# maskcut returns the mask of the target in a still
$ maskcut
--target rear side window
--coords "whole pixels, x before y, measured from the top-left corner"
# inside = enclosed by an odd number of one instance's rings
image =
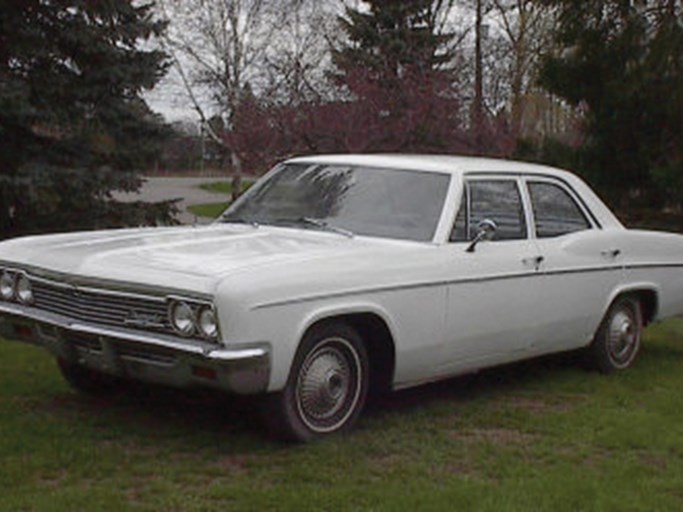
[[[554,237],[591,228],[591,225],[576,202],[565,189],[553,183],[541,182],[529,182],[528,187],[535,221],[536,237],[541,238]]]
[[[477,233],[477,226],[483,219],[489,219],[495,222],[498,228],[494,240],[512,240],[523,239],[527,237],[527,232],[521,196],[515,180],[473,180],[467,183],[465,191],[451,236],[451,241],[470,241]]]

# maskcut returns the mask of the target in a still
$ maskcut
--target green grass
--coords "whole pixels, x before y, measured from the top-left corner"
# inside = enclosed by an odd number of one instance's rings
[[[231,201],[222,201],[189,206],[187,210],[198,217],[215,218],[219,216],[229,205]],[[232,183],[229,181],[217,181],[199,185],[200,188],[206,191],[219,194],[230,195],[232,192]],[[254,183],[251,181],[242,181],[242,193]]]
[[[214,218],[218,217],[228,206],[231,203],[229,202],[210,203],[195,205],[188,206],[187,209],[189,212],[199,217]]]
[[[225,194],[232,194],[232,185],[231,181],[217,181],[199,185],[200,189],[210,192]],[[254,181],[247,181],[243,180],[241,186],[243,192],[249,188]]]
[[[89,399],[72,392],[62,381],[51,359],[42,350],[11,342],[0,342],[0,511],[133,510],[138,511],[275,510],[391,510],[564,511],[589,510],[622,511],[683,510],[683,319],[674,319],[648,329],[642,356],[631,371],[608,377],[579,369],[568,357],[545,358],[398,393],[369,408],[354,433],[307,446],[283,446],[267,440],[258,426],[252,400],[226,399],[213,395],[144,388],[112,400]]]

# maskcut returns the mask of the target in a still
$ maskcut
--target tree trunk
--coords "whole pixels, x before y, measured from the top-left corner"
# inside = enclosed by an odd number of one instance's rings
[[[527,37],[527,17],[528,13],[524,10],[524,6],[520,3],[518,12],[519,34],[517,40],[513,42],[514,59],[515,59],[513,74],[511,84],[511,95],[512,99],[511,116],[511,122],[513,133],[516,138],[520,136],[523,111],[523,94],[524,84],[525,62],[527,55],[526,39]]]
[[[232,201],[234,201],[241,195],[242,181],[242,165],[241,160],[235,151],[231,149],[231,165],[232,169],[231,192]]]
[[[483,76],[482,33],[483,12],[482,11],[482,0],[477,0],[476,5],[475,40],[475,84],[474,99],[472,107],[472,127],[474,132],[475,150],[477,154],[481,153],[483,145]]]

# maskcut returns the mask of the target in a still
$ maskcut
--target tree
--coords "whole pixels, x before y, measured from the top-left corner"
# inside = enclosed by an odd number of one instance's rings
[[[536,83],[540,57],[552,44],[552,28],[554,21],[554,13],[552,9],[542,5],[536,0],[492,0],[492,14],[502,36],[502,46],[501,59],[497,64],[497,71],[507,90],[510,115],[511,130],[516,136],[520,135],[522,120],[524,114],[525,100],[534,89],[539,90]]]
[[[160,52],[141,50],[138,43],[160,32],[164,26],[150,19],[150,6],[131,1],[84,1],[0,0],[0,163],[0,238],[25,233],[135,224],[170,220],[169,205],[124,205],[111,200],[112,190],[134,191],[141,184],[135,172],[152,162],[165,129],[139,97],[141,90],[152,88],[164,71],[164,56]]]
[[[369,11],[346,7],[345,14],[339,20],[343,30],[347,34],[348,43],[341,48],[333,50],[333,60],[342,73],[361,68],[371,73],[373,78],[389,87],[394,86],[407,67],[427,74],[445,66],[451,60],[452,54],[449,44],[454,35],[443,32],[444,21],[453,6],[453,0],[400,0],[389,2],[382,0],[367,0]]]
[[[186,0],[179,2],[159,0],[160,11],[165,18],[173,22],[164,40],[166,50],[172,57],[175,72],[180,79],[205,132],[222,153],[222,160],[231,171],[233,183],[233,199],[239,193],[242,170],[255,171],[249,166],[257,160],[252,159],[253,148],[243,135],[252,131],[254,123],[242,114],[255,108],[258,102],[265,103],[256,110],[261,114],[264,107],[279,103],[297,103],[318,96],[316,88],[322,56],[321,17],[321,3],[313,0]],[[224,120],[222,130],[214,130],[209,119],[219,117]],[[238,126],[241,121],[247,125]]]
[[[610,197],[621,204],[638,197],[657,205],[664,199],[679,207],[683,199],[683,30],[683,6],[677,0],[544,0],[559,9],[559,23],[556,38],[562,52],[546,56],[541,73],[541,82],[549,91],[586,110],[586,141],[582,151],[583,171]]]
[[[350,146],[363,151],[421,151],[444,152],[457,148],[461,152],[472,151],[467,146],[461,118],[462,92],[453,86],[456,81],[451,69],[455,45],[459,40],[446,27],[454,2],[446,0],[395,1],[370,0],[365,2],[367,9],[346,8],[345,13],[339,20],[347,40],[333,51],[332,56],[339,73],[334,78],[348,91],[345,100],[326,106],[325,110],[343,110],[347,112],[344,123],[352,122],[353,129],[345,130],[341,121],[332,121],[346,136],[341,147]]]
[[[471,124],[474,135],[476,151],[479,153],[483,148],[484,130],[484,121],[485,117],[484,108],[483,83],[483,56],[482,51],[484,6],[482,0],[476,0],[475,5],[475,63],[474,94],[471,115]]]

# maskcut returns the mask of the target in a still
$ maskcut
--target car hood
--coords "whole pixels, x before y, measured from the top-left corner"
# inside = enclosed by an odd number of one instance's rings
[[[19,238],[0,244],[0,260],[8,264],[77,277],[83,280],[132,284],[141,287],[151,286],[166,289],[190,290],[201,293],[212,293],[219,281],[233,274],[245,271],[256,272],[261,268],[294,261],[299,265],[314,261],[340,257],[361,257],[397,242],[363,238],[351,238],[337,234],[318,231],[260,226],[215,224],[210,226],[101,231]]]

